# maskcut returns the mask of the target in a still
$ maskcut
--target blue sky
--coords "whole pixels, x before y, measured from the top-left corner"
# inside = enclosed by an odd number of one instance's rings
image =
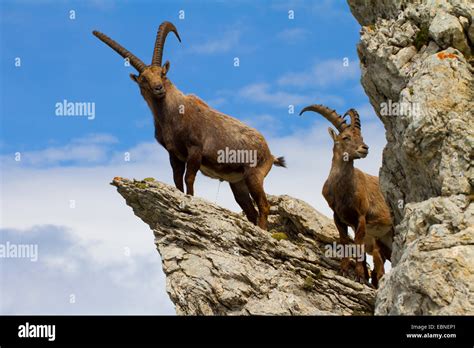
[[[124,66],[122,58],[91,34],[94,29],[104,32],[146,62],[150,62],[157,28],[164,19],[173,22],[180,33],[182,44],[170,35],[165,46],[164,59],[171,62],[170,79],[182,92],[196,94],[212,106],[253,126],[265,135],[273,154],[286,157],[288,169],[274,168],[265,180],[265,189],[268,194],[287,194],[304,200],[328,216],[333,215],[320,193],[330,168],[332,143],[327,133],[328,121],[315,115],[296,116],[301,108],[311,103],[323,103],[342,113],[353,106],[361,113],[363,137],[371,149],[368,158],[356,162],[356,166],[374,175],[379,171],[385,139],[383,126],[376,117],[360,84],[360,72],[356,49],[360,28],[343,0],[305,1],[120,1],[98,0],[74,1],[17,1],[1,0],[0,5],[0,75],[0,240],[38,245],[38,261],[33,263],[28,260],[0,260],[0,313],[80,314],[174,314],[174,308],[166,293],[164,276],[149,228],[137,218],[109,183],[114,176],[135,178],[154,177],[169,184],[173,182],[166,152],[155,142],[151,113],[129,75],[135,69]],[[197,195],[230,209],[240,211],[228,186],[198,174],[195,189]],[[55,116],[55,104],[64,100],[95,103],[96,118]],[[288,114],[289,104],[295,105],[295,115]],[[185,20],[178,19],[179,10],[184,10]],[[234,67],[234,57],[239,57],[240,67]],[[124,161],[124,152],[130,153],[131,161]],[[289,10],[294,10],[295,19],[288,19]],[[21,67],[15,67],[16,57],[21,58]],[[75,11],[75,20],[69,18],[71,9]],[[78,301],[70,303],[72,293]],[[22,160],[14,161],[19,151]]]
[[[63,144],[89,133],[108,133],[118,138],[115,148],[125,149],[151,138],[153,133],[151,116],[136,86],[127,76],[135,69],[124,66],[122,58],[91,34],[95,28],[109,35],[146,62],[150,62],[157,27],[164,19],[174,22],[183,40],[181,44],[171,36],[166,43],[164,58],[172,62],[169,77],[183,92],[196,94],[224,112],[244,120],[249,120],[263,131],[282,135],[306,127],[314,121],[311,117],[290,117],[287,105],[293,103],[297,111],[310,102],[325,102],[343,111],[368,102],[358,83],[358,64],[355,46],[358,39],[359,27],[344,1],[260,1],[163,1],[14,1],[1,2],[2,100],[2,154],[38,149],[57,144]],[[64,100],[96,103],[96,117],[93,121],[82,118],[63,118],[55,116],[55,104]],[[240,58],[240,68],[233,67],[234,56]],[[276,123],[267,130],[268,117],[272,117]],[[21,57],[21,67],[14,67],[15,57]],[[179,10],[185,10],[185,20],[178,19]],[[76,20],[69,19],[69,10],[75,10]],[[288,19],[288,10],[294,10],[295,20]],[[350,60],[348,68],[342,65],[345,56]],[[314,68],[325,76],[310,75]]]

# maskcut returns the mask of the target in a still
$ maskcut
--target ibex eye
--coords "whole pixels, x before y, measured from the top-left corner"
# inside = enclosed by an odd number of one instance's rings
[[[344,137],[343,138],[344,141],[350,140],[350,137],[346,137],[348,136]]]

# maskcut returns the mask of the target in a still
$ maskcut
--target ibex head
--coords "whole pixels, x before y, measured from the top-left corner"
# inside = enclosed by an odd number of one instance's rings
[[[367,157],[369,147],[364,143],[361,131],[360,117],[355,109],[348,110],[343,118],[334,110],[328,108],[322,105],[311,105],[304,108],[300,113],[301,114],[306,111],[313,111],[319,113],[334,125],[339,132],[339,134],[334,131],[330,126],[328,129],[329,133],[334,142],[333,153],[341,156],[341,158],[345,156],[352,160]],[[351,121],[350,125],[347,124],[345,118],[346,114],[350,116]]]
[[[131,65],[139,72],[138,76],[134,74],[130,74],[130,76],[134,82],[138,83],[141,89],[150,93],[159,98],[166,96],[165,79],[170,67],[169,61],[167,61],[162,65],[163,50],[166,39],[169,32],[173,32],[181,43],[181,41],[177,29],[172,23],[165,21],[160,26],[157,33],[152,61],[151,65],[146,65],[138,58],[115,41],[102,33],[97,31],[93,31],[93,34],[123,57],[124,58],[128,58]]]

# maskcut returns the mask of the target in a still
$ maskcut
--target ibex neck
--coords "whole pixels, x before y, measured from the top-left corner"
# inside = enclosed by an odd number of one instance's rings
[[[354,173],[353,159],[349,159],[345,160],[343,156],[334,155],[332,160],[332,164],[329,176],[336,181],[344,180],[349,183],[349,179],[353,177]]]
[[[181,99],[182,94],[169,80],[165,87],[166,89],[166,94],[164,98],[160,99],[152,98],[151,107],[155,116],[155,121],[157,121],[161,124],[163,124],[180,112],[180,105],[184,103]]]

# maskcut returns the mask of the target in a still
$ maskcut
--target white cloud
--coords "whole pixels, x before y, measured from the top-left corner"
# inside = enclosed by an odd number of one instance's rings
[[[256,129],[259,129],[261,133],[265,136],[270,136],[277,133],[278,130],[282,128],[282,123],[280,119],[270,114],[265,113],[263,114],[246,114],[247,117],[243,120],[244,123]]]
[[[309,96],[301,95],[280,91],[270,92],[270,85],[266,83],[255,83],[246,86],[240,89],[239,94],[241,97],[257,102],[272,104],[276,106],[287,106],[291,104],[300,104],[307,103],[311,100]]]
[[[339,84],[344,81],[358,79],[360,76],[358,61],[349,60],[347,66],[344,65],[343,57],[340,59],[332,59],[318,62],[308,71],[295,72],[287,73],[278,79],[277,83],[282,86],[309,87],[313,87],[333,85]]]
[[[113,144],[118,142],[117,138],[109,134],[97,133],[91,133],[81,137],[72,139],[71,142],[73,144]]]
[[[230,30],[225,32],[219,37],[201,43],[195,44],[190,47],[190,50],[195,53],[202,54],[209,54],[224,53],[229,51],[229,50],[238,46],[241,35],[240,30]]]
[[[318,88],[332,85],[336,85],[348,80],[359,79],[360,73],[358,63],[350,60],[347,66],[343,60],[331,59],[325,61],[319,62],[314,65],[311,70],[307,71],[288,73],[278,78],[276,85],[281,87],[276,89],[266,82],[259,82],[250,84],[240,88],[237,94],[239,97],[253,102],[267,104],[276,107],[287,107],[290,105],[298,106],[310,104],[316,102],[330,105],[334,108],[344,104],[344,100],[339,96],[322,93],[318,91]],[[305,92],[294,92],[295,87],[301,88],[305,88]],[[291,88],[294,91],[290,92],[281,89]]]
[[[119,284],[108,275],[109,270],[118,277],[131,273],[129,266],[122,268],[124,260],[124,248],[128,248],[137,261],[133,267],[142,271],[126,279],[128,285],[139,294],[140,282],[145,278],[150,280],[142,286],[155,296],[153,301],[149,297],[142,303],[138,297],[134,299],[138,312],[151,303],[154,305],[145,312],[168,313],[171,305],[163,283],[158,281],[162,276],[161,265],[153,240],[153,235],[148,226],[138,219],[109,182],[116,176],[135,178],[153,177],[169,184],[173,183],[167,152],[154,142],[140,144],[130,149],[131,162],[124,162],[122,152],[109,152],[106,141],[100,151],[107,154],[103,162],[80,166],[39,168],[27,163],[7,163],[2,170],[0,211],[1,229],[29,230],[36,225],[66,226],[77,242],[72,243],[87,246],[77,251],[76,255],[83,254],[96,265],[100,265],[103,278],[100,286],[107,282]],[[332,143],[327,132],[328,122],[321,117],[316,117],[312,128],[299,130],[285,137],[267,137],[273,155],[286,157],[288,168],[273,168],[265,180],[265,189],[268,194],[287,194],[304,200],[326,215],[331,216],[331,211],[321,194],[322,187],[330,168],[332,153]],[[81,281],[94,283],[97,279],[91,276],[84,280],[80,279],[92,265],[84,265],[76,259],[69,260],[64,252],[65,260],[50,258],[48,275],[61,264],[70,263],[69,273],[81,275],[73,279],[57,277],[54,284],[39,276],[32,278],[29,287],[41,287],[43,296],[47,296],[49,287],[64,287],[66,283],[82,289],[85,285],[76,284]],[[372,174],[378,175],[383,147],[385,143],[383,127],[378,121],[362,125],[364,137],[371,150],[368,158],[354,162],[357,167]],[[199,173],[195,186],[196,195],[235,211],[240,211],[227,184],[203,176]],[[32,290],[22,295],[24,304],[17,308],[23,313],[40,313],[44,308]],[[112,303],[107,302],[110,306],[97,307],[104,313],[116,313]],[[91,301],[83,309],[90,312],[94,307],[93,297],[86,297],[84,301]],[[123,301],[130,301],[125,292],[119,292],[117,297],[124,296]],[[74,314],[74,308],[68,306],[60,310],[64,313],[69,307]],[[15,312],[15,304],[11,304],[8,311]],[[75,200],[75,208],[70,208],[70,200]],[[72,151],[75,146],[68,143]],[[125,307],[120,307],[120,311],[126,311]],[[46,153],[47,149],[38,153]],[[76,146],[81,147],[80,141]]]
[[[1,229],[0,243],[38,245],[38,259],[35,263],[23,258],[2,258],[0,314],[174,314],[174,308],[170,300],[163,296],[156,296],[156,289],[164,289],[165,283],[158,254],[136,255],[123,253],[121,259],[112,262],[104,263],[96,259],[90,251],[90,245],[97,243],[90,241],[86,244],[77,238],[68,228],[52,225],[34,226],[28,230]]]
[[[54,165],[66,162],[78,162],[88,164],[102,162],[107,159],[107,154],[111,145],[117,142],[116,138],[107,134],[90,134],[84,137],[72,139],[70,143],[62,146],[55,146],[42,150],[36,151],[20,152],[21,164],[43,166]],[[4,163],[15,163],[15,154],[9,155],[0,156],[0,160]]]
[[[328,95],[317,95],[316,93],[308,94],[301,94],[286,92],[279,90],[275,91],[271,91],[271,86],[267,83],[255,83],[242,87],[238,92],[239,97],[255,102],[268,104],[277,107],[288,107],[288,105],[296,105],[309,104],[316,100],[333,105],[340,105],[344,102],[340,97]]]

